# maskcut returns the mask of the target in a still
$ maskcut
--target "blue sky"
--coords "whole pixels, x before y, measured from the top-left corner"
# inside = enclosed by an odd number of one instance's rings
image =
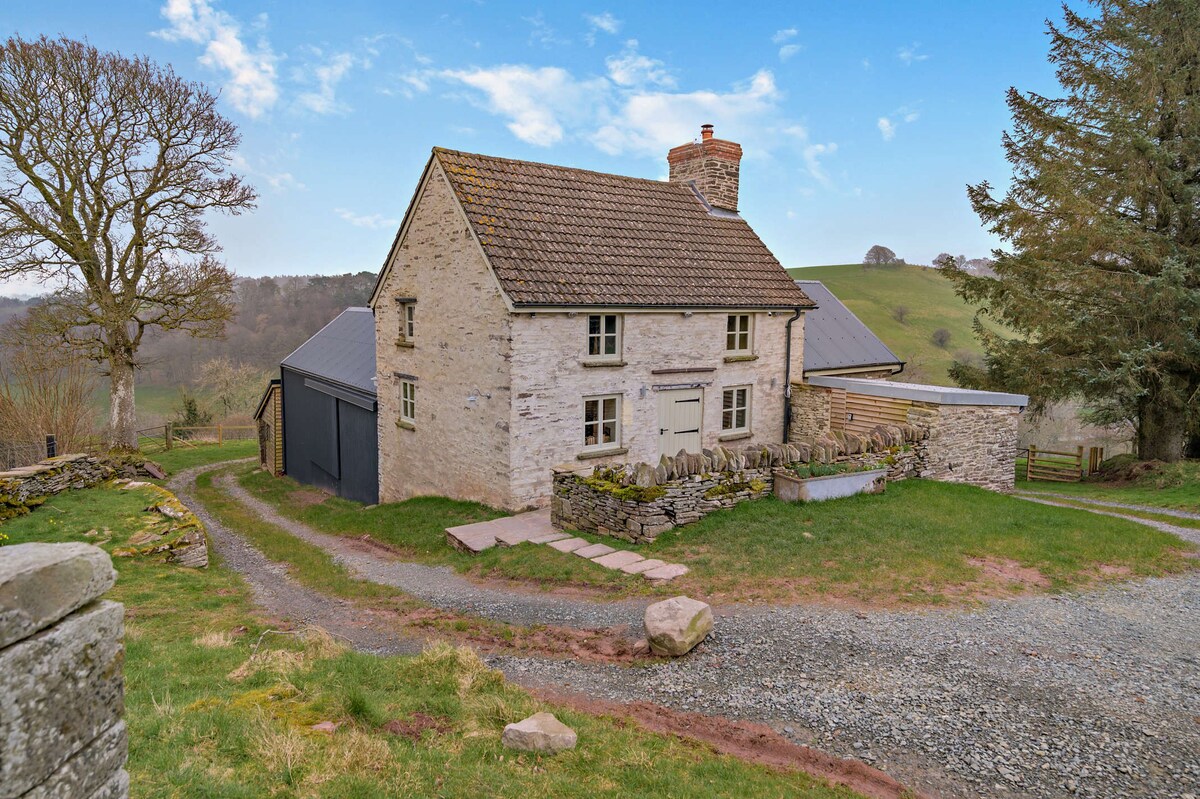
[[[991,2],[576,3],[253,0],[51,0],[6,5],[0,24],[5,34],[84,36],[100,48],[147,55],[221,91],[224,110],[244,132],[238,167],[261,191],[258,208],[245,216],[212,220],[230,266],[245,276],[378,270],[433,145],[652,178],[665,178],[665,151],[698,136],[700,123],[715,123],[717,136],[743,144],[741,211],[786,266],[855,262],[876,242],[890,247],[911,262],[928,263],[940,250],[980,257],[995,245],[969,208],[963,186],[985,178],[1003,187],[1010,173],[1000,148],[1000,134],[1010,123],[1003,96],[1008,86],[1053,93],[1053,70],[1046,60],[1045,19],[1061,19],[1060,7],[1050,0]],[[30,284],[0,284],[0,293],[29,292]]]

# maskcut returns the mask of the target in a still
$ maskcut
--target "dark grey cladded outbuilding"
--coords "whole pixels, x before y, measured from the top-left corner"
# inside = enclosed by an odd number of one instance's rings
[[[369,308],[348,308],[281,362],[283,411],[284,461],[286,474],[301,483],[312,485],[347,499],[374,505],[378,500],[378,451],[375,374],[375,323]]]

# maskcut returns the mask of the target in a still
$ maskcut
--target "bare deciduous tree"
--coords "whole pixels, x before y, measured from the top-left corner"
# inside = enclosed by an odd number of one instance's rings
[[[147,59],[102,52],[83,42],[43,37],[33,42],[11,37],[0,49],[0,278],[39,277],[57,290],[35,317],[38,335],[55,337],[81,355],[102,364],[110,380],[110,444],[115,447],[136,447],[134,381],[138,350],[147,328],[179,329],[197,336],[219,336],[231,312],[232,274],[215,257],[221,248],[206,230],[204,216],[209,211],[238,212],[253,207],[255,192],[228,168],[240,134],[216,109],[216,97],[200,84],[189,82]]]
[[[944,349],[949,345],[952,335],[948,329],[944,328],[937,328],[931,335],[931,340],[934,345],[940,348]]]
[[[208,361],[200,366],[199,384],[210,392],[212,399],[219,405],[224,418],[252,412],[256,401],[262,393],[263,385],[267,376],[260,370],[251,365],[235,363],[225,358],[217,358]]]
[[[904,324],[910,311],[908,307],[904,305],[896,305],[891,308],[891,315],[894,320],[901,324]]]
[[[896,263],[900,261],[894,251],[882,245],[873,245],[867,252],[863,259],[863,265],[876,265]]]

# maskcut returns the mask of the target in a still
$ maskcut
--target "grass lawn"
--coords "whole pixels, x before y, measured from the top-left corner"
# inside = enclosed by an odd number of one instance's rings
[[[130,732],[129,767],[134,797],[521,797],[804,797],[815,799],[858,796],[848,790],[830,788],[801,773],[776,771],[715,754],[708,747],[641,731],[636,726],[543,704],[490,670],[470,651],[437,644],[418,657],[377,657],[347,651],[318,630],[302,635],[266,635],[255,653],[255,644],[268,624],[255,614],[247,588],[237,575],[217,564],[201,572],[170,566],[155,558],[116,559],[120,577],[109,597],[126,604],[126,717]],[[151,499],[144,492],[98,488],[61,494],[33,513],[2,525],[12,544],[34,541],[87,541],[112,551],[156,516],[142,511]],[[579,748],[551,759],[517,754],[499,744],[503,725],[547,708],[579,732]],[[339,725],[334,733],[315,732],[311,726],[328,720]]]
[[[170,451],[163,450],[152,453],[146,456],[165,467],[169,475],[193,467],[207,464],[256,456],[258,452],[257,439],[227,441],[222,446],[206,443],[189,446],[177,442]]]
[[[1189,511],[1200,513],[1200,460],[1187,460],[1171,464],[1158,464],[1156,468],[1128,479],[1129,474],[1121,475],[1122,479],[1106,479],[1103,474],[1077,483],[1066,483],[1025,480],[1024,461],[1019,462],[1017,469],[1017,489],[1068,494],[1079,497]]]
[[[686,594],[720,602],[833,600],[872,605],[933,604],[1035,591],[1059,591],[1118,576],[1157,575],[1183,571],[1197,564],[1182,553],[1193,548],[1176,537],[1132,523],[1075,510],[1043,506],[969,486],[914,480],[891,484],[885,494],[795,505],[766,498],[712,514],[699,523],[663,534],[655,543],[636,547],[608,537],[583,537],[690,567],[691,573],[662,586],[652,588],[641,578],[610,571],[546,547],[527,544],[468,556],[450,549],[443,528],[490,517],[494,512],[482,506],[432,497],[369,508],[333,497],[307,505],[297,498],[320,499],[292,481],[240,468],[240,484],[287,515],[328,533],[356,536],[366,533],[400,548],[405,557],[431,563],[444,563],[473,574],[536,582],[540,586],[590,586],[612,594]]]
[[[406,558],[430,564],[445,565],[475,576],[521,581],[541,587],[583,586],[627,593],[649,590],[645,580],[609,570],[578,557],[559,553],[546,547],[524,546],[509,548],[494,548],[473,556],[456,551],[447,542],[445,528],[491,519],[505,514],[480,504],[436,497],[416,498],[404,502],[365,507],[359,503],[321,494],[286,477],[276,478],[251,466],[233,469],[241,485],[285,515],[323,532],[354,537],[366,534],[395,548]]]

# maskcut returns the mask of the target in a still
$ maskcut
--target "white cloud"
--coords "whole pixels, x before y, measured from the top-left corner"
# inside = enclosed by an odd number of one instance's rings
[[[301,93],[296,98],[297,104],[315,113],[324,115],[347,110],[345,106],[337,101],[336,96],[337,86],[355,66],[368,66],[369,62],[360,59],[348,52],[334,54],[319,65],[301,73],[301,76],[306,77],[317,85],[315,90]]]
[[[789,28],[778,30],[772,37],[772,42],[776,44],[780,44],[798,36],[798,29],[794,27]]]
[[[361,215],[344,208],[335,208],[335,214],[341,219],[356,227],[374,230],[381,229],[389,229],[397,227],[400,223],[397,219],[385,217],[378,213],[367,215]]]
[[[562,140],[565,134],[564,125],[593,117],[604,106],[610,85],[606,79],[600,78],[580,81],[560,67],[533,67],[522,65],[501,65],[490,68],[478,68],[462,71],[442,71],[441,76],[464,84],[482,92],[487,100],[482,105],[491,112],[509,119],[508,129],[521,140],[539,146],[550,146]]]
[[[675,85],[675,80],[663,62],[644,55],[637,52],[638,43],[636,39],[631,39],[626,42],[625,49],[622,53],[608,57],[605,62],[613,82],[622,86],[637,86],[651,84],[670,87]]]
[[[230,161],[234,169],[250,177],[256,182],[264,183],[277,192],[296,191],[302,191],[306,189],[305,184],[300,181],[290,172],[273,170],[266,166],[256,166],[239,153],[235,153]]]
[[[778,54],[781,61],[786,61],[788,60],[803,49],[801,45],[795,44],[788,44],[779,49]]]
[[[899,48],[897,52],[897,56],[907,67],[915,62],[920,62],[929,59],[930,55],[917,52],[921,45],[915,42],[913,45]]]
[[[554,46],[565,45],[571,42],[567,39],[560,38],[555,30],[545,19],[543,14],[540,10],[534,16],[521,18],[531,26],[529,41],[531,44],[535,43],[547,48]]]
[[[871,61],[865,57],[861,62],[862,67],[865,71],[869,71],[871,68]]]
[[[805,147],[803,151],[803,159],[809,175],[820,184],[827,187],[831,186],[832,182],[819,160],[823,157],[835,154],[837,150],[837,143],[829,143],[827,144],[812,144]]]
[[[188,41],[204,46],[204,53],[199,59],[201,65],[227,73],[227,80],[224,85],[224,94],[235,108],[253,118],[259,116],[275,104],[279,95],[275,65],[277,60],[268,42],[261,38],[253,49],[242,42],[240,24],[228,13],[213,8],[209,0],[167,0],[160,13],[171,24],[168,28],[153,32],[154,36],[169,41]],[[265,16],[259,15],[254,27],[265,27]]]
[[[588,14],[584,15],[589,24],[590,28],[594,31],[602,31],[609,34],[614,35],[618,33],[622,23],[617,19],[608,11],[596,15]]]
[[[919,119],[920,113],[907,107],[903,106],[891,114],[878,119],[877,126],[884,141],[890,141],[894,138],[901,123],[912,123]]]
[[[698,124],[708,122],[718,125],[726,136],[739,136],[756,128],[775,111],[780,96],[771,71],[761,70],[747,81],[727,92],[704,90],[680,93],[659,91],[630,93],[623,97],[611,120],[600,128],[590,139],[596,147],[610,154],[634,152],[660,156],[672,147],[695,136]]]

